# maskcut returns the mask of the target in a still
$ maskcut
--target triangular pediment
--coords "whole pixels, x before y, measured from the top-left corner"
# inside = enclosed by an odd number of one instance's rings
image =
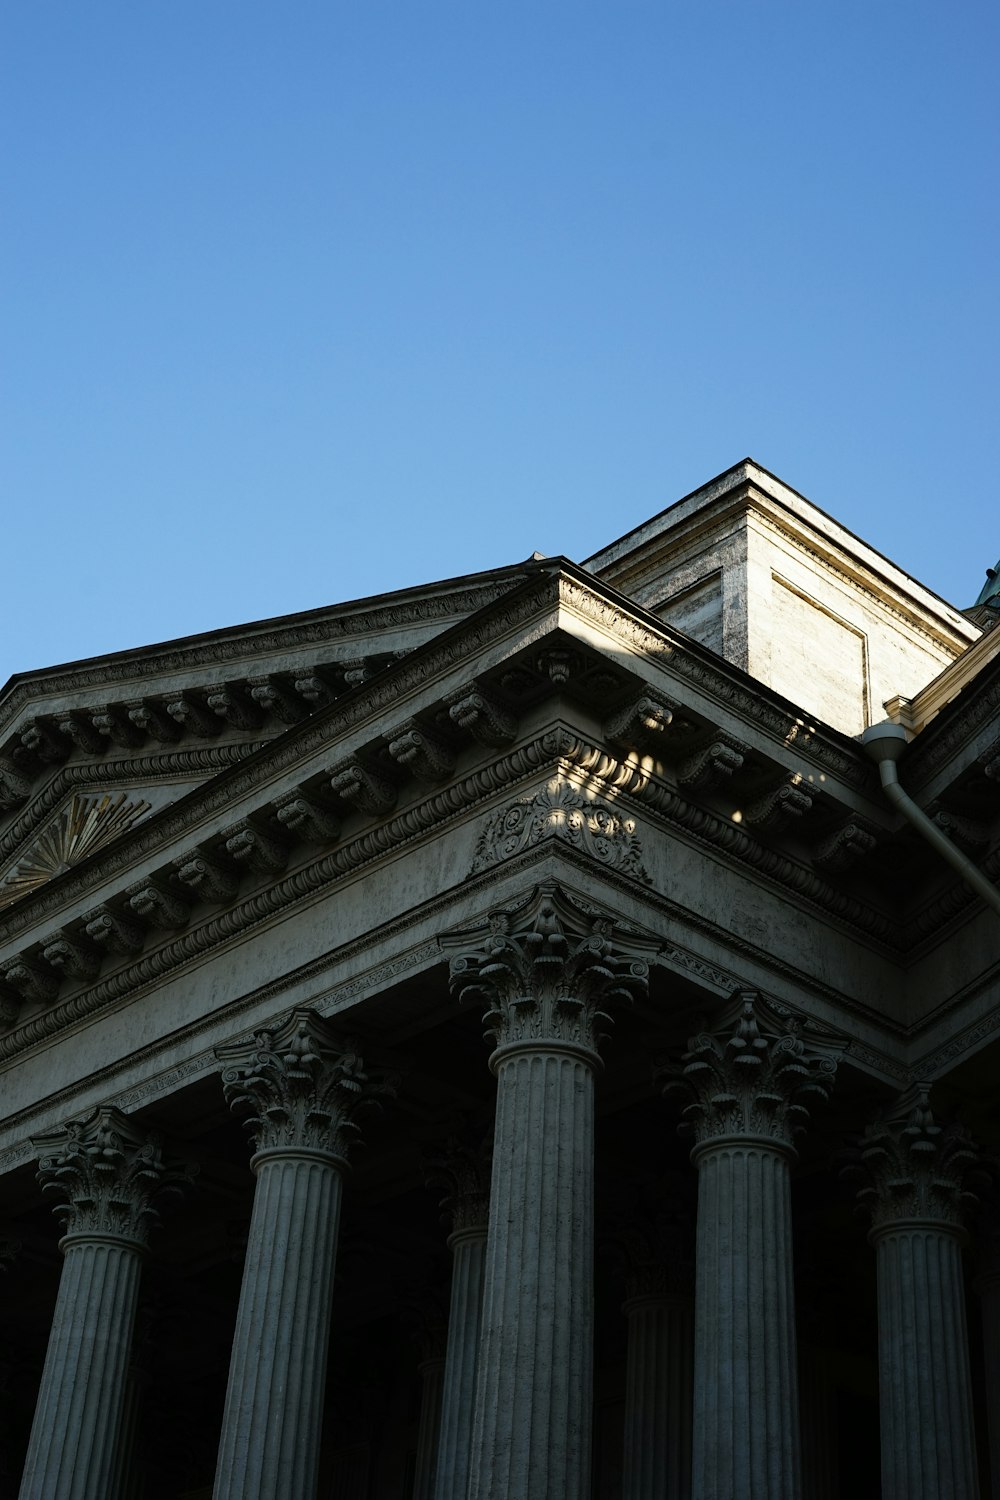
[[[108,791],[132,795],[139,786],[154,809],[191,791],[372,680],[426,642],[517,585],[531,569],[529,564],[262,622],[18,676],[0,694],[0,871],[24,854],[69,796]]]

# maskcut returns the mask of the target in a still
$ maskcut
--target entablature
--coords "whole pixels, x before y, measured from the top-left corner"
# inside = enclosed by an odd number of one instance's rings
[[[130,992],[310,900],[324,888],[456,820],[467,820],[506,789],[559,768],[580,777],[593,797],[624,799],[668,830],[763,883],[786,902],[805,906],[861,943],[903,961],[908,934],[863,869],[893,828],[864,753],[848,739],[807,720],[784,701],[562,562],[554,561],[513,591],[231,767],[9,908],[0,919],[0,995],[10,1030],[0,1043],[6,1057]]]

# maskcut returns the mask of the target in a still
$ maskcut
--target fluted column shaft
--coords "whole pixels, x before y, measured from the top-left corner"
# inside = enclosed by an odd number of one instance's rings
[[[20,1500],[109,1500],[119,1475],[119,1446],[138,1299],[141,1261],[162,1195],[190,1179],[191,1171],[163,1160],[159,1138],[138,1128],[114,1107],[105,1106],[34,1142],[43,1192],[56,1197],[55,1214],[68,1229],[60,1243],[64,1258],[54,1315],[20,1492]]]
[[[789,1169],[789,1152],[768,1141],[721,1139],[697,1148],[694,1154],[699,1169],[696,1274],[693,1493],[696,1500],[798,1500],[801,1489]]]
[[[498,1088],[478,1381],[469,1500],[589,1500],[593,1371],[593,1250],[594,1056],[580,1049],[515,1045],[495,1060]]]
[[[482,1297],[485,1266],[486,1224],[479,1228],[453,1234],[449,1241],[454,1255],[449,1310],[446,1358],[443,1381],[441,1418],[434,1500],[466,1500],[468,1490],[475,1397],[476,1367],[482,1319]]]
[[[451,987],[462,997],[485,1004],[484,1026],[497,1044],[489,1063],[497,1077],[497,1100],[469,1500],[590,1500],[593,1357],[594,1164],[594,1073],[600,1062],[597,1048],[612,1005],[646,992],[655,940],[630,933],[622,939],[612,919],[583,907],[558,887],[545,883],[517,906],[493,913],[485,927],[449,937],[445,945],[460,951],[450,964]]]
[[[691,1465],[693,1405],[693,1314],[689,1297],[660,1294],[634,1296],[624,1304],[628,1328],[624,1439],[623,1500],[689,1500],[691,1492]]]
[[[883,1500],[975,1500],[979,1493],[972,1415],[972,1400],[961,1257],[961,1236],[953,1225],[900,1221],[873,1232],[877,1257],[882,1487]]]
[[[1000,1500],[1000,1270],[990,1268],[977,1282],[980,1296],[986,1393],[986,1400],[992,1500]]]
[[[433,1500],[442,1406],[442,1395],[445,1366],[444,1358],[435,1356],[423,1361],[419,1367],[421,1382],[421,1398],[412,1500]]]
[[[257,1181],[229,1377],[213,1500],[306,1500],[316,1494],[341,1191],[341,1164],[328,1154],[290,1151],[265,1153],[256,1162]]]
[[[370,1079],[355,1042],[342,1037],[314,1011],[296,1008],[280,1026],[218,1049],[224,1091],[231,1107],[248,1114],[257,1150],[250,1163],[257,1177],[229,1375],[213,1500],[316,1500],[332,1296],[342,1185],[350,1144],[358,1136],[357,1112],[392,1088],[388,1079]]]
[[[109,1237],[66,1241],[59,1288],[20,1492],[20,1500],[107,1500],[114,1481],[129,1359],[139,1292],[141,1249],[136,1243]]]

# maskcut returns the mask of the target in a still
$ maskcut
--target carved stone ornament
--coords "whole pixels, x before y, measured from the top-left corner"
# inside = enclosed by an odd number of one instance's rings
[[[150,802],[133,798],[122,792],[116,798],[109,794],[91,795],[75,794],[38,837],[14,869],[0,884],[0,910],[39,888],[56,875],[81,862],[98,849],[132,828],[150,809]]]
[[[226,1100],[233,1110],[249,1114],[246,1124],[253,1137],[258,1155],[273,1152],[321,1153],[345,1165],[351,1146],[359,1136],[358,1113],[395,1091],[395,1078],[369,1076],[355,1041],[343,1039],[324,1019],[309,1009],[296,1009],[280,1027],[258,1032],[251,1040],[216,1048]]]
[[[650,960],[658,950],[658,942],[638,935],[616,933],[614,919],[585,911],[554,884],[538,886],[518,908],[494,913],[483,927],[441,938],[442,946],[456,952],[450,963],[450,984],[457,997],[485,1005],[484,1028],[498,1048],[519,1044],[568,1045],[594,1052],[611,1022],[608,1007],[647,992]]]
[[[159,1220],[156,1203],[194,1179],[195,1169],[164,1161],[159,1136],[139,1129],[115,1107],[103,1106],[84,1119],[70,1121],[63,1129],[31,1141],[39,1160],[38,1175],[44,1192],[56,1198],[53,1212],[66,1228],[65,1241],[107,1236],[124,1240],[141,1249],[147,1245],[150,1230]]]
[[[873,1236],[896,1225],[917,1220],[951,1228],[961,1234],[966,1213],[977,1205],[977,1198],[963,1187],[968,1174],[979,1163],[979,1154],[970,1136],[958,1122],[941,1127],[935,1120],[929,1104],[929,1085],[918,1084],[904,1093],[893,1110],[867,1128],[861,1140],[858,1164],[848,1170],[864,1180],[858,1194],[859,1203],[870,1212]]]
[[[549,837],[561,840],[585,853],[598,862],[648,884],[651,878],[642,864],[641,845],[634,818],[607,801],[585,796],[571,783],[560,778],[552,778],[538,792],[523,797],[491,814],[477,844],[472,869],[475,874],[536,846]]]
[[[695,1274],[695,1226],[691,1206],[683,1199],[675,1197],[665,1201],[653,1212],[636,1210],[617,1227],[614,1234],[603,1237],[603,1246],[618,1259],[624,1272],[626,1299],[643,1298],[685,1298],[693,1296]]]
[[[469,1234],[480,1229],[485,1234],[488,1219],[493,1135],[491,1130],[484,1134],[467,1126],[457,1126],[446,1139],[440,1149],[428,1154],[424,1163],[425,1177],[429,1185],[441,1185],[447,1189],[440,1205],[452,1235]]]
[[[657,1073],[664,1081],[664,1092],[678,1091],[690,1101],[684,1110],[682,1128],[693,1133],[697,1145],[723,1140],[745,1138],[773,1141],[775,1145],[791,1149],[796,1135],[806,1127],[810,1106],[826,1101],[833,1087],[842,1043],[825,1039],[817,1046],[803,1037],[801,1023],[790,1015],[776,1015],[755,991],[738,991],[715,1031],[693,1035],[681,1063],[657,1067]]]

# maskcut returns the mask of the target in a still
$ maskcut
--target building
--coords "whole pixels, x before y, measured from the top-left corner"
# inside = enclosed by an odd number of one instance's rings
[[[0,697],[0,1233],[4,1244],[0,1496],[41,1500],[638,1500],[954,1500],[1000,1492],[1000,1234],[991,1213],[997,1106],[1000,638],[993,595],[963,614],[931,593],[748,459],[579,566],[557,557],[12,678]]]

